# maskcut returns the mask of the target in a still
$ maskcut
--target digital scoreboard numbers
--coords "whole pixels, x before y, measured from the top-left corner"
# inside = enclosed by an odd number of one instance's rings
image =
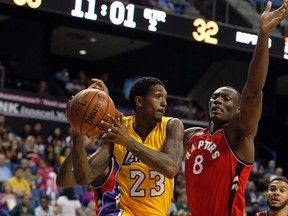
[[[162,11],[136,5],[119,1],[97,0],[0,0],[0,14],[1,12],[1,4],[5,4],[17,6],[20,10],[21,7],[30,8],[34,10],[49,12],[81,19],[84,21],[86,20],[105,23],[126,28],[140,30],[184,39],[198,42],[226,47],[240,50],[253,52],[257,41],[257,33],[251,31],[251,30],[216,22],[216,21],[177,15],[169,14]],[[272,36],[269,41],[270,52],[271,56],[283,59],[288,59],[288,38]]]

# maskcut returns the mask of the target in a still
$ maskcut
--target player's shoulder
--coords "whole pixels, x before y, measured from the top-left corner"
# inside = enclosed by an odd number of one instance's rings
[[[175,126],[183,128],[184,131],[184,126],[182,121],[178,118],[172,117],[163,117],[162,120],[163,122],[163,120],[167,122],[167,126],[170,127],[175,127]]]
[[[189,140],[193,135],[204,129],[205,128],[199,127],[191,127],[184,130],[184,135],[185,139]]]

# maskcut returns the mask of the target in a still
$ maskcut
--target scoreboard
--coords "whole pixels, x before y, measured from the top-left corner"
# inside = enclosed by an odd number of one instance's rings
[[[239,26],[234,26],[211,20],[206,20],[200,17],[190,17],[166,13],[162,11],[120,1],[94,0],[0,0],[0,6],[4,4],[16,7],[20,10],[23,8],[68,16],[80,19],[84,21],[100,22],[125,28],[140,30],[156,34],[166,35],[196,42],[210,44],[215,46],[219,46],[246,51],[253,51],[257,40],[257,33],[251,29],[243,28]],[[272,35],[269,41],[270,55],[282,59],[288,59],[288,37],[276,36]]]

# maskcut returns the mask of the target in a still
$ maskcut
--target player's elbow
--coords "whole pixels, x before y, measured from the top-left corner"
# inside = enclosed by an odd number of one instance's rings
[[[177,167],[170,166],[172,167],[169,167],[165,174],[166,177],[170,179],[173,179],[177,174],[179,170],[179,168]]]

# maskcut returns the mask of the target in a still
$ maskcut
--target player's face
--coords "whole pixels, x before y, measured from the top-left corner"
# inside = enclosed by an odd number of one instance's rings
[[[269,208],[275,211],[281,210],[282,209],[286,207],[287,209],[288,201],[288,185],[285,181],[275,180],[275,181],[271,183],[268,189],[268,191],[266,195],[267,201]]]
[[[163,86],[157,84],[157,85],[152,86],[145,98],[142,98],[142,108],[148,120],[149,117],[154,118],[157,122],[161,121],[162,118],[165,112],[165,109],[167,105],[167,92]]]
[[[211,95],[211,96],[208,107],[209,107],[209,115],[212,122],[220,124],[224,124],[230,122],[230,121],[239,110],[239,98],[236,91],[233,89],[226,87],[222,87],[218,89]]]

